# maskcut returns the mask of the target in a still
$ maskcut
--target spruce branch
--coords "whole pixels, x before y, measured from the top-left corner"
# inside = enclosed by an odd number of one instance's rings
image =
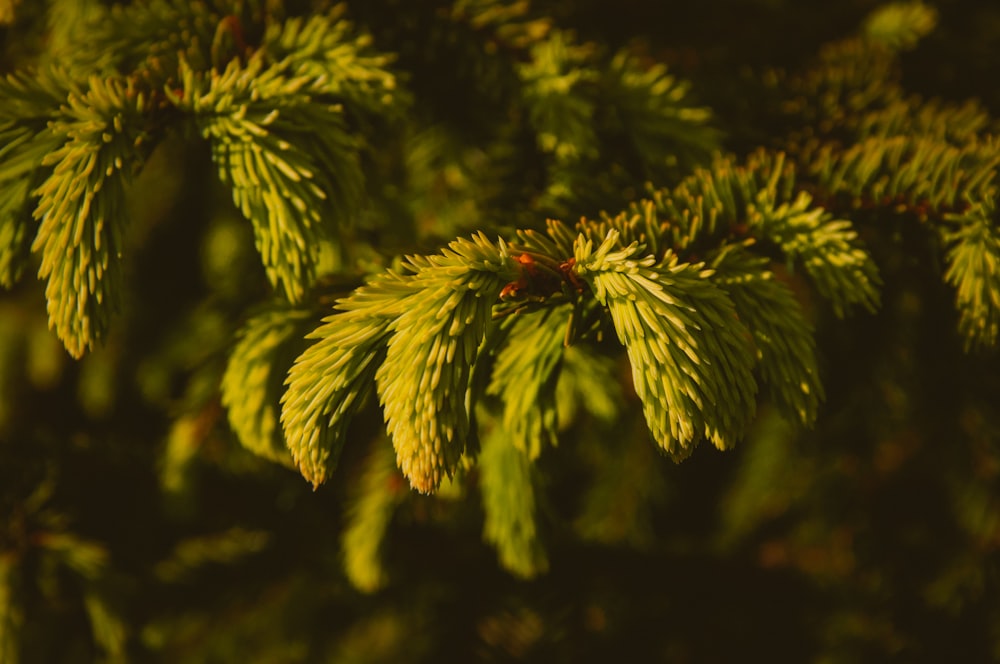
[[[1000,160],[997,139],[986,131],[993,125],[989,115],[974,100],[960,105],[905,96],[894,79],[877,102],[848,104],[828,116],[830,129],[794,145],[795,160],[800,164],[803,177],[816,182],[812,190],[825,199],[825,207],[861,209],[914,217],[928,227],[946,252],[945,281],[956,287],[956,303],[959,313],[959,329],[969,347],[995,344],[992,321],[997,317],[991,263],[993,252],[989,222],[997,191],[996,175]],[[934,11],[919,2],[891,4],[873,15],[866,25],[866,36],[852,46],[841,44],[835,58],[826,57],[807,75],[808,80],[831,82],[842,78],[846,90],[859,82],[845,72],[861,70],[878,49],[884,51],[881,61],[891,68],[895,51],[907,48],[934,25]],[[982,245],[973,248],[971,237]]]
[[[774,201],[762,196],[761,204],[750,211],[748,222],[756,233],[779,246],[787,257],[802,264],[821,295],[829,299],[836,315],[844,316],[853,305],[860,305],[872,312],[877,308],[879,297],[877,288],[880,282],[876,268],[867,252],[858,246],[858,236],[850,221],[837,219],[823,209],[814,206],[810,194],[801,191],[792,202],[775,206]]]
[[[767,78],[774,87],[780,87],[780,113],[783,123],[797,125],[788,138],[793,145],[804,138],[820,137],[837,140],[846,124],[848,129],[864,114],[878,112],[903,98],[896,51],[876,35],[861,35],[824,45],[813,63],[801,73],[790,75],[782,71],[770,73]]]
[[[104,653],[109,662],[124,662],[126,658],[126,650],[127,634],[126,621],[114,604],[109,595],[99,584],[89,583],[86,588],[83,599],[86,612],[91,624],[91,632],[95,643]]]
[[[373,592],[383,587],[388,581],[388,575],[383,562],[382,548],[394,513],[405,497],[405,485],[395,466],[395,457],[391,446],[383,437],[375,440],[352,494],[348,509],[347,523],[341,538],[341,547],[346,575],[353,585],[362,592]]]
[[[997,172],[1000,167],[1000,148],[995,137],[972,138],[959,147],[939,138],[896,136],[887,138],[869,138],[843,151],[827,146],[819,148],[811,161],[811,173],[825,190],[834,195],[846,196],[856,207],[881,208],[896,213],[908,213],[928,224],[946,250],[947,267],[943,279],[955,287],[960,329],[968,347],[996,345],[996,321],[1000,315],[1000,305],[995,296],[997,282],[995,265]]]
[[[956,230],[946,233],[948,267],[944,276],[946,281],[956,289],[956,299],[959,312],[959,329],[965,338],[966,347],[995,347],[1000,339],[1000,231],[997,227],[997,209],[992,194],[962,214],[947,215],[946,219],[960,224]]]
[[[807,321],[790,288],[776,277],[768,267],[769,260],[750,253],[751,240],[744,243],[726,245],[710,256],[708,263],[715,272],[714,281],[728,293],[740,318],[753,336],[761,381],[784,416],[808,426],[814,423],[824,392],[819,376],[812,326]]]
[[[574,529],[583,539],[610,544],[621,544],[626,542],[641,549],[655,542],[654,505],[662,502],[669,489],[664,480],[656,450],[648,441],[648,434],[643,428],[641,417],[631,416],[621,421],[614,431],[614,435],[581,436],[580,455],[592,472],[593,479],[581,497],[579,510],[573,524]]]
[[[471,371],[491,318],[492,308],[505,285],[518,275],[505,243],[495,245],[479,234],[470,240],[458,239],[437,255],[407,257],[399,271],[381,274],[336,305],[344,313],[331,316],[311,336],[320,340],[300,356],[288,374],[288,389],[283,399],[282,420],[288,445],[302,474],[317,487],[335,466],[351,416],[360,406],[374,378],[399,465],[415,489],[430,493],[456,469],[465,448],[469,427],[468,395]]]
[[[182,65],[182,88],[171,96],[177,106],[192,113],[203,136],[209,140],[221,180],[232,187],[234,203],[253,224],[256,242],[270,280],[292,303],[299,302],[315,279],[319,243],[336,238],[335,227],[347,227],[357,207],[362,184],[355,139],[348,133],[340,106],[321,103],[311,97],[308,91],[313,79],[309,76],[288,77],[284,66],[265,64],[263,57],[252,57],[246,67],[234,59],[222,74],[214,72],[207,76]]]
[[[29,226],[30,212],[28,205],[28,195],[33,184],[25,178],[8,184],[2,184],[6,190],[3,198],[0,198],[0,286],[10,288],[19,281],[29,260],[31,241],[31,234]]]
[[[850,129],[856,140],[860,141],[878,137],[886,138],[904,136],[912,138],[923,137],[950,143],[959,147],[985,139],[985,134],[992,122],[990,115],[977,100],[968,100],[960,104],[950,104],[937,99],[926,100],[913,96],[888,102],[884,107],[843,119],[842,125]]]
[[[709,168],[699,168],[674,188],[651,190],[649,198],[633,202],[627,210],[614,217],[607,216],[586,231],[591,241],[600,242],[600,236],[612,229],[619,233],[623,242],[641,241],[654,256],[659,257],[670,251],[701,255],[730,240],[750,236],[780,249],[791,266],[801,264],[821,295],[829,299],[837,315],[843,315],[853,306],[860,305],[870,310],[877,306],[879,278],[876,267],[860,243],[850,221],[835,218],[796,183],[796,170],[784,154],[758,151],[740,165],[729,157],[719,156]]]
[[[703,436],[721,449],[731,448],[742,435],[753,414],[757,386],[752,374],[754,359],[749,333],[740,321],[728,295],[708,279],[712,273],[701,266],[682,262],[670,251],[659,262],[636,243],[621,247],[618,231],[611,230],[599,247],[581,237],[575,248],[576,271],[591,286],[598,301],[607,307],[619,338],[630,358],[635,391],[643,404],[645,417],[656,442],[676,459],[687,457]]]
[[[227,409],[230,426],[244,447],[258,456],[287,465],[293,464],[280,427],[280,399],[283,393],[283,380],[294,359],[302,350],[300,341],[308,331],[313,317],[310,311],[278,305],[266,308],[248,320],[238,334],[238,339],[230,355],[220,387],[222,405]]]
[[[858,206],[899,207],[899,211],[912,211],[924,218],[931,213],[951,212],[962,209],[970,202],[981,201],[996,190],[994,179],[1000,160],[1000,142],[992,137],[972,141],[960,147],[932,138],[922,137],[895,136],[886,138],[870,138],[843,150],[827,145],[818,147],[814,154],[803,153],[809,175],[817,180],[823,189],[833,195],[844,194],[850,196]]]
[[[302,473],[318,486],[335,464],[350,419],[374,377],[399,464],[415,489],[431,491],[458,466],[470,434],[471,370],[481,350],[493,358],[491,381],[485,391],[486,403],[498,404],[497,426],[533,459],[558,432],[559,412],[552,399],[572,393],[572,371],[563,376],[562,368],[586,360],[590,374],[603,365],[592,352],[569,345],[579,340],[600,339],[607,314],[631,361],[633,380],[653,436],[664,449],[680,459],[703,437],[726,449],[740,438],[753,414],[757,384],[752,373],[756,366],[776,402],[792,417],[810,424],[821,396],[810,329],[789,289],[775,279],[765,259],[750,253],[754,234],[776,246],[792,261],[800,261],[837,312],[859,302],[873,307],[877,297],[874,267],[847,222],[836,221],[795,186],[794,167],[782,157],[759,153],[742,166],[720,157],[711,169],[700,170],[672,190],[659,190],[615,217],[581,221],[575,229],[551,219],[545,231],[519,230],[517,246],[491,245],[481,236],[455,242],[440,255],[408,257],[399,270],[376,278],[337,305],[346,313],[330,316],[313,336],[321,340],[299,357],[289,376],[282,417],[288,444]],[[481,346],[491,316],[505,319],[492,343]],[[680,259],[680,255],[706,254],[715,269]],[[600,412],[615,413],[614,395],[593,404]]]
[[[599,71],[591,66],[594,47],[574,44],[571,36],[561,31],[554,31],[530,48],[530,62],[518,66],[518,74],[522,82],[522,94],[529,113],[530,121],[537,135],[538,146],[543,153],[551,153],[559,162],[572,162],[582,158],[592,158],[598,154],[597,136],[591,121],[596,107],[593,98],[594,88],[600,76]]]
[[[483,538],[495,547],[500,563],[504,568],[522,578],[532,578],[548,569],[548,558],[539,533],[535,470],[531,460],[525,451],[515,444],[503,427],[489,427],[478,458],[479,482],[484,515]]]
[[[509,318],[504,323],[506,341],[497,353],[490,382],[486,392],[502,402],[501,412],[496,425],[510,443],[534,461],[545,446],[555,444],[558,428],[558,414],[556,396],[556,386],[559,379],[564,346],[565,331],[573,313],[572,305],[565,304]]]
[[[659,173],[664,166],[686,168],[707,162],[719,148],[720,138],[719,132],[709,125],[713,113],[706,107],[694,105],[690,99],[691,84],[670,74],[666,66],[661,64],[643,66],[637,57],[627,50],[620,50],[610,61],[604,72],[603,82],[615,120],[650,172]]]
[[[175,582],[194,576],[200,571],[214,564],[229,563],[252,556],[267,548],[270,543],[271,533],[264,530],[252,530],[237,525],[222,531],[202,534],[180,540],[167,557],[160,560],[154,566],[153,573],[161,580],[167,582]]]
[[[490,36],[486,46],[487,52],[493,52],[502,48],[520,51],[529,49],[532,45],[545,38],[552,29],[552,20],[545,16],[533,17],[531,1],[519,0],[456,0],[452,3],[449,13],[449,18],[454,21],[467,24],[473,29],[479,32],[487,32]]]
[[[38,226],[32,219],[33,200],[31,194],[49,172],[42,166],[43,160],[61,145],[62,139],[58,134],[48,131],[48,123],[62,117],[61,107],[72,90],[79,95],[81,89],[63,69],[43,68],[35,71],[14,72],[0,79],[0,180],[0,286],[10,288],[19,280],[29,261],[31,245]]]
[[[919,40],[931,32],[937,26],[937,11],[919,0],[904,2],[895,2],[884,5],[872,12],[866,19],[862,28],[862,34],[869,40],[882,44],[895,51],[908,50],[914,47]]]
[[[388,344],[385,361],[376,374],[379,396],[400,467],[415,489],[430,493],[456,469],[465,450],[470,423],[468,398],[471,372],[491,318],[493,307],[505,285],[518,275],[505,244],[495,245],[479,234],[471,240],[455,240],[438,256],[408,258],[414,274],[407,282],[415,294],[408,309],[399,316]]]
[[[613,423],[619,418],[625,400],[621,383],[618,358],[600,354],[597,349],[588,344],[577,343],[564,348],[556,390],[556,403],[558,411],[558,425],[560,430],[567,428],[584,414],[603,424]]]
[[[145,2],[114,5],[99,18],[88,23],[80,33],[87,35],[87,45],[81,44],[74,54],[75,64],[94,70],[109,69],[123,73],[139,71],[155,72],[168,77],[176,74],[180,61],[188,62],[195,69],[206,70],[212,67],[211,48],[218,27],[224,16],[224,3],[210,3],[203,0],[149,0]]]
[[[33,193],[40,198],[33,216],[41,223],[32,250],[41,253],[40,278],[48,279],[46,294],[50,323],[72,356],[79,357],[106,333],[111,311],[116,307],[121,277],[122,238],[125,224],[125,188],[144,159],[147,149],[147,134],[145,126],[146,97],[128,82],[116,78],[104,79],[92,77],[83,93],[70,93],[64,108],[65,118],[53,121],[48,128],[61,142],[61,146],[42,159],[42,166],[53,168],[51,174]]]
[[[353,25],[343,17],[347,7],[340,3],[324,14],[314,14],[306,18],[291,18],[283,22],[270,25],[263,39],[263,48],[270,62],[286,70],[290,78],[303,76],[311,79],[309,90],[312,94],[321,95],[344,102],[349,109],[361,109],[380,114],[399,114],[405,110],[405,96],[398,87],[396,77],[387,67],[393,59],[389,55],[374,52],[371,48],[371,37],[363,34],[356,36]]]
[[[319,339],[297,358],[286,379],[287,389],[282,398],[281,420],[287,446],[299,471],[316,487],[323,483],[336,466],[351,419],[370,392],[377,367],[384,359],[386,345],[396,319],[408,304],[407,274],[388,272],[372,279],[349,296],[338,301],[336,308],[342,312],[324,318],[322,323],[308,338]]]

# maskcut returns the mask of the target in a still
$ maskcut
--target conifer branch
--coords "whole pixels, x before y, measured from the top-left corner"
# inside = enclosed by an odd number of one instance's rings
[[[607,424],[617,421],[621,414],[624,398],[620,377],[618,358],[600,354],[588,344],[577,343],[563,349],[559,378],[556,387],[559,429],[564,429],[584,414],[598,422]]]
[[[352,413],[356,411],[373,372],[399,465],[414,487],[430,492],[457,466],[470,432],[470,375],[491,315],[502,318],[501,333],[481,350],[493,359],[492,377],[484,396],[499,427],[532,459],[557,436],[560,410],[551,402],[558,391],[567,396],[572,375],[560,371],[566,358],[587,359],[591,375],[598,366],[595,355],[574,349],[576,341],[600,338],[609,320],[631,360],[633,380],[655,440],[675,457],[684,458],[703,437],[721,448],[731,447],[743,434],[755,410],[755,367],[782,411],[806,425],[813,421],[822,395],[809,327],[788,287],[775,280],[765,258],[750,253],[754,235],[803,267],[839,314],[858,303],[872,308],[877,300],[877,273],[848,222],[835,220],[795,185],[794,167],[781,156],[758,153],[740,167],[723,157],[670,190],[656,190],[621,214],[598,221],[582,220],[575,229],[551,219],[544,232],[520,230],[516,246],[491,249],[480,236],[472,243],[460,240],[441,256],[407,258],[402,272],[387,272],[338,304],[347,313],[331,316],[314,335],[322,340],[302,354],[290,373],[282,418],[288,444],[302,473],[318,486],[332,469]],[[713,269],[680,257],[700,255],[712,261]],[[612,413],[615,407],[605,399],[594,407]]]
[[[525,102],[529,110],[531,123],[537,134],[538,144],[542,152],[553,154],[557,161],[570,162],[582,158],[593,158],[598,154],[597,137],[591,120],[595,109],[592,90],[599,78],[599,72],[588,65],[592,57],[593,47],[573,44],[570,35],[555,30],[545,39],[531,46],[531,61],[518,67]]]
[[[95,643],[104,654],[108,662],[125,661],[127,636],[126,631],[125,621],[113,605],[107,593],[96,584],[89,584],[84,594],[84,606],[91,625],[91,632]]]
[[[308,331],[313,317],[310,311],[274,306],[258,313],[243,326],[227,363],[220,387],[222,405],[226,408],[230,425],[244,447],[258,456],[288,465],[293,464],[280,425],[280,400],[285,376],[294,359],[302,350],[300,341]]]
[[[693,105],[689,97],[691,84],[670,74],[665,65],[657,63],[644,68],[637,58],[627,50],[621,50],[610,60],[604,75],[604,84],[610,98],[610,106],[617,122],[644,163],[648,172],[656,174],[665,166],[688,168],[708,162],[720,145],[720,132],[711,126],[712,112],[706,107]]]
[[[882,44],[895,51],[911,49],[922,38],[931,32],[937,24],[937,12],[920,0],[914,0],[905,2],[894,2],[884,5],[873,11],[865,21],[861,33],[871,41]]]
[[[234,203],[254,225],[255,236],[269,279],[292,303],[299,302],[315,278],[319,242],[337,237],[331,225],[348,226],[362,189],[355,141],[347,131],[340,106],[318,103],[309,96],[310,76],[286,77],[285,66],[266,66],[262,57],[253,57],[245,67],[235,60],[220,74],[203,75],[182,64],[182,88],[171,100],[180,108],[192,112],[203,136],[209,140],[221,179],[232,187]]]
[[[47,68],[31,72],[12,73],[0,80],[0,96],[4,101],[0,106],[0,207],[0,286],[10,288],[18,281],[29,260],[31,246],[37,227],[32,218],[32,193],[49,171],[42,167],[43,160],[61,145],[60,137],[47,131],[48,123],[62,117],[61,107],[71,90],[80,93],[80,88],[64,70]]]
[[[946,233],[948,267],[944,276],[946,281],[956,289],[956,298],[959,311],[959,330],[964,335],[967,347],[995,347],[1000,339],[1000,231],[997,226],[997,210],[994,196],[990,195],[961,214],[948,215],[946,219],[960,224],[956,230]]]
[[[731,448],[742,435],[755,410],[756,383],[752,375],[753,356],[749,333],[740,321],[727,294],[707,279],[712,275],[700,265],[681,263],[671,251],[660,261],[645,253],[636,242],[622,248],[615,230],[595,249],[591,240],[578,241],[575,251],[577,273],[593,287],[594,295],[608,310],[619,338],[629,355],[635,389],[644,407],[647,423],[659,446],[676,458],[685,458],[703,436],[721,449]]]
[[[938,564],[918,580],[925,605],[977,616],[986,597],[981,564],[998,539],[990,482],[997,478],[996,419],[979,393],[996,385],[992,375],[960,375],[964,357],[937,334],[941,287],[954,290],[957,327],[967,350],[1000,344],[999,124],[989,113],[997,98],[959,103],[909,95],[902,55],[933,29],[938,13],[920,0],[890,2],[872,14],[853,37],[828,46],[800,73],[766,72],[756,90],[739,78],[744,54],[728,38],[688,59],[688,46],[621,13],[606,25],[596,3],[464,0],[425,3],[235,0],[0,0],[5,71],[24,61],[32,66],[0,77],[0,287],[37,270],[45,288],[49,323],[74,358],[106,339],[117,302],[136,305],[110,347],[72,367],[25,303],[31,284],[0,302],[0,400],[0,450],[36,492],[0,491],[13,516],[0,537],[0,662],[86,653],[121,661],[136,651],[185,661],[247,651],[266,661],[308,661],[334,653],[402,660],[428,642],[425,617],[443,606],[438,588],[477,577],[480,565],[410,583],[396,571],[409,557],[384,555],[399,518],[465,528],[472,509],[411,496],[409,490],[455,497],[477,483],[484,524],[476,531],[510,573],[531,579],[547,570],[548,484],[566,537],[644,548],[638,578],[666,554],[758,555],[771,575],[783,566],[829,582],[886,562],[850,545],[875,522],[865,510],[830,516],[813,508],[839,504],[828,486],[860,478],[885,502],[875,519],[885,526],[916,474],[932,499],[954,507],[903,529],[957,533],[968,547],[936,549]],[[526,587],[514,605],[467,601],[477,652],[507,646],[513,656],[547,651],[566,616]],[[213,568],[239,565],[269,542],[266,522],[295,512],[292,530],[310,529],[342,506],[342,532],[307,548],[309,568],[275,580],[264,573],[231,600]],[[712,533],[698,512],[664,541],[655,527],[685,504],[663,497],[701,487],[706,465],[664,473],[659,452],[681,461],[705,440],[727,450],[751,434],[750,450],[727,463],[728,505]],[[130,508],[177,546],[152,569],[153,603],[117,558],[135,539],[94,522],[119,488],[145,502]],[[843,612],[828,613],[790,649],[912,651],[924,645],[890,620],[891,608],[843,649],[826,637],[843,627]],[[367,446],[342,490],[309,500],[281,474],[254,475],[261,465],[231,444],[296,469],[315,489],[332,477],[348,439]],[[601,639],[631,636],[625,621],[649,607],[617,611],[629,583],[611,593],[581,590],[583,627]],[[227,192],[222,201],[176,168],[198,152],[151,149],[166,138],[200,143]],[[837,390],[861,388],[867,400],[832,395],[824,423],[815,323],[849,334],[822,334]],[[219,282],[221,264],[243,272],[251,233],[273,295],[252,283]],[[272,510],[242,499],[218,502],[207,523],[197,497],[252,491],[261,482],[280,487]],[[349,626],[318,638],[306,633],[314,621],[272,619],[317,610],[352,616]],[[339,554],[349,583],[362,592],[393,589],[362,604],[339,581],[317,593],[314,581]],[[93,496],[47,471],[80,462],[109,483]],[[176,281],[156,279],[164,264],[192,258],[200,248],[203,267]],[[813,438],[863,441],[849,448],[792,445],[817,420],[824,426]],[[878,309],[882,277],[891,307],[859,327],[828,317]],[[157,606],[194,582],[211,607]],[[699,66],[692,85],[655,57],[665,52]],[[68,409],[55,422],[36,421],[43,392]],[[968,445],[929,446],[922,424],[954,434]],[[248,516],[262,530],[214,530],[211,522]],[[123,280],[133,248],[157,258]],[[947,421],[941,427],[922,411],[942,396]],[[134,204],[148,206],[132,239],[125,236]],[[948,32],[912,56],[919,61],[955,38]],[[945,84],[939,65],[920,87],[955,91]],[[127,186],[147,163],[157,168],[131,195]],[[41,636],[66,626],[72,633],[50,649]],[[717,109],[698,106],[698,89],[716,94]],[[139,623],[117,601],[143,602]],[[582,565],[626,559],[605,550]],[[881,276],[865,244],[888,258]],[[132,491],[151,472],[160,485]],[[154,415],[144,427],[124,412]],[[698,643],[666,639],[672,651]],[[469,600],[465,589],[443,603]]]
[[[1000,142],[992,137],[972,141],[960,147],[933,138],[901,136],[884,138],[873,137],[841,151],[832,146],[820,146],[813,155],[803,153],[802,158],[808,162],[808,174],[815,178],[823,189],[833,195],[846,194],[860,207],[882,206],[915,212],[919,217],[926,218],[928,214],[959,211],[970,202],[981,201],[997,189],[994,180],[1000,160]]]
[[[223,563],[236,561],[259,552],[269,546],[270,532],[259,530],[251,530],[237,525],[222,531],[208,533],[186,538],[178,542],[168,556],[158,561],[155,565],[153,571],[156,576],[163,581],[174,582],[193,576],[199,571],[215,563]]]
[[[531,2],[520,0],[456,0],[450,9],[449,18],[457,22],[466,23],[476,31],[489,31],[491,39],[487,44],[487,51],[491,52],[501,48],[525,50],[547,36],[552,28],[552,20],[544,16],[533,17]]]
[[[968,347],[996,344],[993,321],[999,316],[992,293],[996,283],[992,266],[994,230],[985,222],[993,213],[1000,153],[996,138],[988,133],[993,121],[975,100],[956,105],[904,95],[895,72],[898,51],[907,49],[935,26],[935,11],[920,1],[892,3],[871,14],[859,38],[842,42],[826,48],[817,63],[790,86],[802,94],[786,103],[785,110],[806,120],[806,129],[790,142],[794,157],[825,207],[871,210],[910,215],[927,225],[946,252],[947,266],[944,279],[955,287],[960,329]]]
[[[81,94],[71,93],[66,102],[65,117],[51,123],[49,131],[60,140],[61,146],[42,159],[41,166],[53,168],[50,175],[34,192],[40,199],[33,215],[41,223],[31,249],[41,254],[40,278],[48,279],[46,294],[50,323],[72,356],[79,357],[106,333],[111,311],[116,307],[121,277],[122,236],[125,224],[125,188],[145,158],[147,137],[143,115],[146,109],[146,97],[132,85],[119,79],[103,79],[92,77]]]
[[[965,338],[967,347],[996,345],[996,321],[1000,316],[1000,304],[995,295],[997,286],[995,201],[997,194],[997,173],[1000,166],[1000,148],[995,137],[971,138],[961,147],[934,137],[895,136],[887,138],[869,138],[844,151],[837,151],[831,146],[823,146],[812,159],[811,171],[822,187],[833,195],[846,196],[855,207],[888,209],[896,213],[908,213],[927,223],[945,248],[947,265],[944,279],[956,288],[956,304],[959,315],[959,329]]]
[[[830,300],[835,312],[843,316],[852,306],[860,305],[870,310],[877,305],[879,279],[875,265],[860,244],[850,222],[834,218],[806,192],[796,185],[796,169],[783,155],[759,151],[749,157],[744,165],[735,164],[731,158],[719,157],[710,169],[698,169],[672,190],[653,190],[650,198],[632,204],[629,210],[614,218],[606,218],[595,230],[599,233],[612,228],[623,234],[623,241],[640,241],[646,244],[653,255],[660,256],[667,250],[695,252],[710,250],[729,239],[751,235],[765,243],[777,246],[791,265],[800,264],[811,278],[819,293]]]
[[[926,100],[916,97],[900,98],[887,103],[884,107],[865,113],[853,115],[843,119],[842,126],[850,130],[857,141],[863,141],[872,138],[908,137],[912,138],[923,137],[950,143],[960,147],[984,138],[992,120],[981,104],[974,100],[969,100],[959,104],[949,104],[936,99]]]
[[[558,414],[556,396],[556,387],[560,374],[566,329],[573,314],[572,305],[545,308],[535,313],[514,316],[505,321],[506,341],[497,352],[490,383],[486,392],[502,401],[502,410],[497,425],[511,444],[533,460],[539,456],[544,446],[554,444],[558,429]]]
[[[531,578],[548,570],[548,558],[539,533],[538,512],[533,463],[525,451],[516,446],[503,427],[491,427],[484,437],[478,460],[480,489],[484,514],[483,538],[496,548],[500,564],[509,571],[523,578]]]
[[[18,282],[29,261],[32,233],[30,218],[29,193],[36,184],[28,176],[0,184],[6,188],[5,196],[0,199],[0,286],[8,289]]]
[[[505,244],[494,245],[481,235],[469,240],[456,240],[438,255],[408,257],[400,271],[378,276],[336,306],[347,313],[331,316],[312,336],[321,339],[298,358],[289,375],[282,416],[287,443],[300,470],[315,486],[323,482],[336,463],[350,417],[366,395],[373,375],[400,467],[415,489],[429,493],[454,471],[464,450],[469,429],[468,392],[472,367],[491,318],[492,308],[504,286],[517,275]]]
[[[381,436],[373,440],[373,448],[370,452],[357,483],[348,512],[348,520],[341,539],[345,573],[354,586],[363,592],[373,592],[383,587],[389,579],[382,558],[382,549],[393,514],[406,495],[404,483],[395,466],[395,458],[391,446]]]
[[[166,76],[175,76],[181,61],[187,62],[193,69],[206,70],[212,67],[210,51],[214,36],[223,15],[204,0],[151,0],[147,2],[113,6],[100,20],[88,25],[90,36],[97,48],[78,49],[84,57],[90,57],[90,61],[78,59],[78,64],[93,69],[110,68],[120,72],[149,71]]]
[[[349,109],[361,109],[380,114],[401,114],[405,109],[405,94],[398,88],[395,75],[387,68],[393,58],[387,55],[374,52],[370,49],[371,39],[368,35],[356,36],[353,25],[343,17],[347,7],[340,3],[324,14],[315,14],[307,18],[291,18],[281,23],[272,23],[264,37],[263,48],[269,61],[286,70],[289,78],[306,77],[310,79],[309,90],[312,94],[323,95],[346,104]]]
[[[415,488],[423,492],[431,492],[456,469],[465,450],[470,423],[468,397],[471,372],[491,318],[493,307],[502,290],[517,274],[505,244],[494,245],[480,234],[471,241],[456,240],[439,256],[408,258],[414,274],[407,284],[415,293],[409,308],[398,317],[388,344],[385,361],[376,374],[379,396],[400,467]]]
[[[819,293],[831,301],[834,312],[839,316],[845,315],[850,307],[859,304],[873,312],[877,306],[879,278],[874,265],[867,253],[857,246],[857,233],[848,220],[834,219],[832,215],[812,205],[812,198],[807,192],[800,192],[794,201],[775,207],[771,200],[751,212],[749,223],[760,235],[778,245],[789,259],[799,261],[811,277]]]
[[[814,423],[824,392],[819,376],[812,326],[806,320],[790,288],[779,280],[768,267],[768,259],[750,254],[749,241],[744,245],[731,244],[721,248],[710,257],[709,264],[715,272],[715,282],[728,293],[742,322],[746,325],[753,337],[761,382],[768,389],[771,399],[786,417],[807,426]]]
[[[308,336],[318,340],[297,358],[286,379],[287,389],[282,398],[281,420],[286,442],[296,465],[305,478],[316,487],[323,483],[336,466],[351,419],[370,393],[376,370],[384,358],[386,345],[396,319],[408,304],[406,275],[389,272],[373,279],[336,305],[341,312],[324,318],[323,324]]]
[[[648,434],[643,431],[640,417],[625,417],[614,430],[614,435],[600,435],[580,441],[580,455],[592,470],[593,480],[581,497],[580,509],[574,523],[574,528],[583,539],[611,544],[628,543],[641,549],[655,540],[654,508],[669,490],[665,483],[656,448],[648,444]]]

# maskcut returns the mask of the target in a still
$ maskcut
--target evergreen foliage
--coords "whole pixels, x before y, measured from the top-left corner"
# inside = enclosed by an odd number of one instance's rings
[[[0,507],[0,661],[422,661],[453,652],[482,659],[592,660],[634,651],[642,658],[726,659],[770,643],[726,627],[732,650],[710,630],[731,610],[757,635],[785,619],[795,623],[777,658],[821,660],[940,657],[956,634],[976,657],[1000,656],[995,579],[1000,528],[996,350],[1000,340],[997,97],[969,101],[912,91],[908,60],[946,44],[957,10],[924,2],[850,3],[849,11],[809,2],[808,55],[777,38],[751,63],[739,45],[743,26],[721,22],[717,0],[687,17],[723,30],[674,35],[668,9],[540,0],[460,0],[428,3],[223,0],[0,3]],[[712,601],[712,610],[678,610],[706,593],[760,597],[757,578],[784,608],[772,624],[750,599]],[[796,4],[729,2],[776,35]],[[839,35],[821,19],[828,14],[854,27]],[[954,633],[937,639],[925,626],[944,622]],[[927,560],[896,560],[913,545]],[[695,450],[703,440],[727,454]]]

